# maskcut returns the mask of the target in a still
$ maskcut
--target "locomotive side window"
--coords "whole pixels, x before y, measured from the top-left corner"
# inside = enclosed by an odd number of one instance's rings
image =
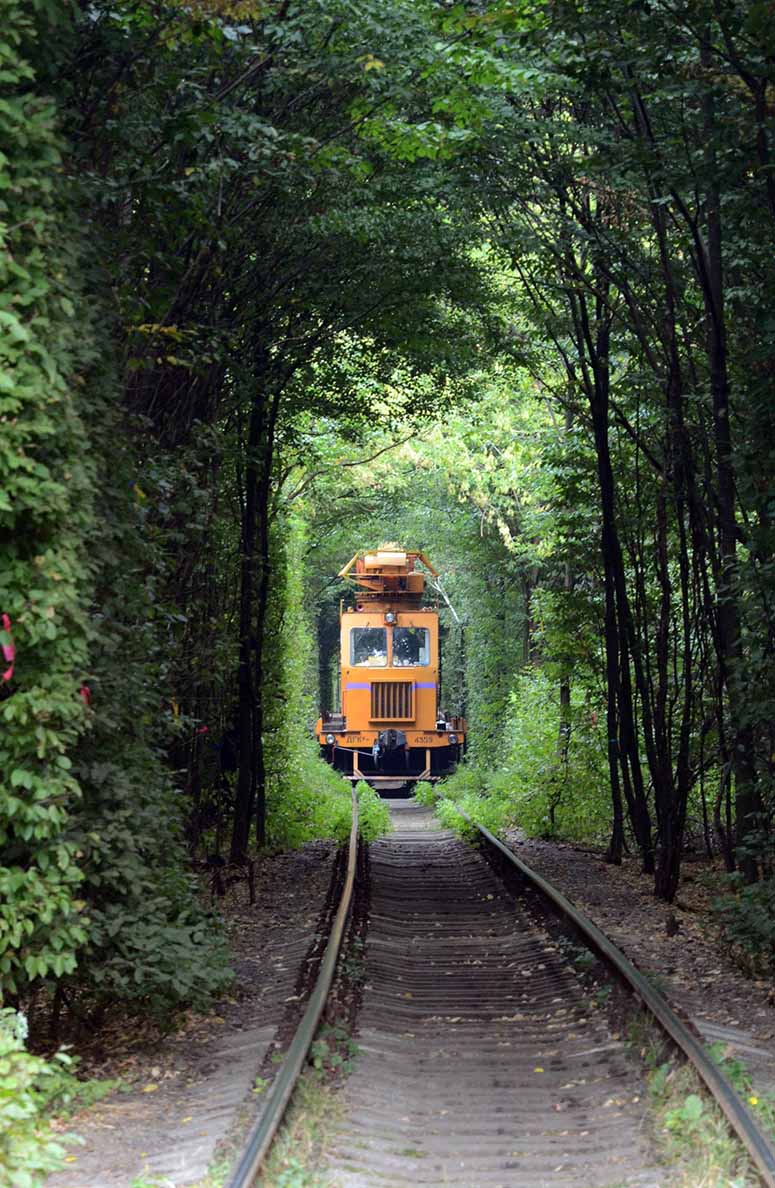
[[[353,666],[382,667],[387,665],[387,628],[375,627],[353,627],[350,633],[350,649],[351,657],[350,661]]]
[[[411,627],[398,627],[393,629],[393,666],[424,666],[430,663],[429,631],[425,628]]]

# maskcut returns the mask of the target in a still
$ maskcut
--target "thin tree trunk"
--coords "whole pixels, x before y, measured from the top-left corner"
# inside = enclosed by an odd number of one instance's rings
[[[759,809],[753,753],[753,733],[741,719],[740,704],[744,696],[740,680],[741,646],[741,619],[738,599],[736,562],[737,530],[735,499],[735,472],[730,417],[730,388],[728,372],[722,249],[722,222],[720,192],[714,149],[715,123],[715,105],[712,93],[706,88],[704,101],[707,184],[707,254],[701,280],[706,309],[708,352],[716,457],[720,568],[718,591],[718,627],[722,676],[727,690],[729,716],[732,728],[731,758],[735,784],[736,831],[738,848],[743,847],[757,825],[756,816]],[[743,849],[739,865],[747,882],[754,882],[758,876],[757,861]],[[711,63],[710,45],[707,41],[702,47],[702,62],[707,69]]]
[[[252,659],[254,602],[254,576],[255,566],[259,455],[264,419],[264,400],[259,394],[254,401],[249,420],[245,472],[245,497],[242,516],[241,539],[239,623],[238,696],[237,724],[238,728],[238,762],[235,806],[229,859],[235,863],[244,861],[247,857],[256,786],[256,775],[253,760],[256,702]]]
[[[571,733],[571,700],[570,667],[564,665],[559,688],[559,719],[558,758],[562,773],[563,782],[567,779],[567,770]],[[573,591],[573,575],[570,562],[566,560],[564,567],[564,574],[563,585],[566,598]],[[570,403],[565,409],[565,431],[567,436],[573,428],[573,412]]]
[[[593,425],[602,518],[601,543],[606,595],[605,626],[606,666],[608,693],[608,751],[614,813],[614,835],[610,849],[611,861],[620,861],[624,827],[616,823],[622,812],[621,785],[617,763],[630,767],[625,783],[632,826],[646,872],[654,869],[650,819],[643,786],[634,716],[627,640],[623,632],[629,612],[622,552],[617,529],[615,511],[615,489],[608,434],[607,332],[598,331],[593,368],[594,383],[588,393]],[[617,847],[613,841],[618,833]],[[585,333],[588,344],[591,337]]]
[[[254,743],[256,844],[259,849],[266,844],[266,766],[264,741],[266,709],[266,679],[265,668],[267,617],[271,588],[271,506],[272,476],[275,458],[276,428],[282,392],[278,390],[272,395],[261,457],[261,469],[257,503],[257,521],[259,576],[255,631],[254,664],[255,707],[254,712]]]

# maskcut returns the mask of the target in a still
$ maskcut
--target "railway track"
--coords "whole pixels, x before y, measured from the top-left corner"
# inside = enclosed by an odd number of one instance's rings
[[[324,1181],[339,1188],[416,1185],[501,1186],[505,1188],[659,1186],[663,1174],[650,1155],[640,1069],[604,1010],[597,1009],[564,941],[543,915],[515,897],[502,876],[505,870],[560,916],[631,990],[693,1062],[748,1147],[766,1185],[775,1185],[775,1152],[735,1094],[665,1004],[594,927],[586,931],[563,898],[520,864],[493,838],[483,837],[490,861],[449,832],[434,828],[431,813],[407,801],[393,806],[395,833],[370,847],[369,917],[363,998],[358,1020],[358,1059],[341,1093],[344,1120],[327,1156]],[[228,1188],[247,1188],[273,1131],[275,1116],[287,1100],[315,1030],[331,981],[323,976],[281,1074]],[[332,975],[344,920],[333,935],[322,973]]]

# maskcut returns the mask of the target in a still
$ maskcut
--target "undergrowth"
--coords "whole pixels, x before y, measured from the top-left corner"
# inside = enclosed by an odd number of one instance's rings
[[[321,1154],[332,1137],[341,1115],[341,1106],[337,1098],[326,1085],[324,1072],[309,1068],[299,1081],[281,1127],[256,1182],[257,1188],[320,1188],[326,1181],[319,1168]]]
[[[414,785],[413,796],[416,803],[429,807],[434,807],[436,803],[437,795],[436,789],[434,785],[427,781],[419,781]]]
[[[714,901],[713,906],[720,929],[722,942],[735,962],[750,976],[765,976],[775,972],[775,878],[763,879],[747,886],[738,872],[725,878],[725,892]]]
[[[66,1154],[62,1137],[55,1134],[45,1108],[51,1083],[67,1056],[56,1057],[50,1062],[28,1052],[25,1046],[27,1032],[25,1016],[5,1008],[0,1014],[0,1182],[12,1188],[37,1188],[42,1185],[47,1174],[63,1166]]]
[[[75,1075],[76,1061],[63,1050],[47,1060],[26,1050],[27,1025],[25,1015],[9,1008],[0,1009],[0,1183],[6,1188],[41,1188],[50,1173],[63,1167],[67,1161],[67,1147],[79,1141],[76,1136],[63,1132],[63,1124],[76,1112],[92,1105],[118,1086],[115,1080],[79,1080]]]
[[[440,795],[457,803],[479,822],[495,833],[517,825],[531,835],[589,841],[607,838],[610,813],[605,757],[600,725],[588,708],[581,692],[572,700],[568,749],[561,754],[558,745],[560,730],[559,686],[544,671],[532,667],[519,675],[509,699],[508,714],[502,737],[499,766],[490,771],[473,764],[464,764],[437,788]],[[442,804],[438,813],[445,825],[464,833],[465,829],[457,812]]]
[[[692,1066],[665,1060],[664,1048],[655,1029],[639,1023],[631,1029],[630,1040],[648,1067],[647,1079],[653,1124],[661,1159],[672,1168],[668,1188],[756,1188],[760,1181],[747,1153],[733,1132],[720,1108],[709,1094]],[[750,1076],[742,1063],[727,1056],[723,1045],[717,1044],[709,1047],[709,1053],[767,1130],[775,1136],[775,1097],[753,1093]]]
[[[343,843],[349,835],[351,819],[350,784],[316,755],[317,746],[310,740],[299,738],[291,741],[285,756],[282,773],[282,783],[268,798],[268,843],[271,848],[282,849],[296,848],[316,838],[332,838]],[[364,780],[356,785],[359,808],[359,823],[361,835],[365,841],[370,842],[391,829],[389,811],[377,794]]]

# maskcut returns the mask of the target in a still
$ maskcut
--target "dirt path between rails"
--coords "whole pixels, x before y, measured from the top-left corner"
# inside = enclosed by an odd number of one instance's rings
[[[84,1145],[72,1148],[67,1169],[48,1177],[46,1188],[130,1188],[132,1181],[181,1185],[201,1180],[235,1121],[255,1110],[259,1100],[252,1092],[263,1061],[268,1057],[292,1005],[298,978],[320,932],[323,910],[331,886],[336,848],[331,842],[314,842],[297,851],[264,857],[257,861],[255,906],[249,906],[247,885],[243,883],[231,890],[223,905],[236,979],[229,996],[209,1015],[187,1017],[178,1031],[163,1039],[134,1031],[129,1023],[119,1021],[84,1050],[82,1070],[95,1078],[121,1078],[125,1087],[69,1122],[67,1129],[83,1136]]]
[[[511,830],[506,840],[523,860],[550,881],[613,940],[642,972],[653,974],[660,990],[696,1024],[707,1043],[723,1043],[729,1055],[742,1061],[751,1072],[757,1091],[775,1090],[775,994],[771,980],[749,979],[734,967],[715,941],[710,906],[711,896],[699,880],[704,863],[685,863],[682,883],[674,906],[653,899],[651,877],[640,874],[638,861],[629,858],[618,868],[604,863],[602,855],[571,845],[524,838],[517,830]]]

